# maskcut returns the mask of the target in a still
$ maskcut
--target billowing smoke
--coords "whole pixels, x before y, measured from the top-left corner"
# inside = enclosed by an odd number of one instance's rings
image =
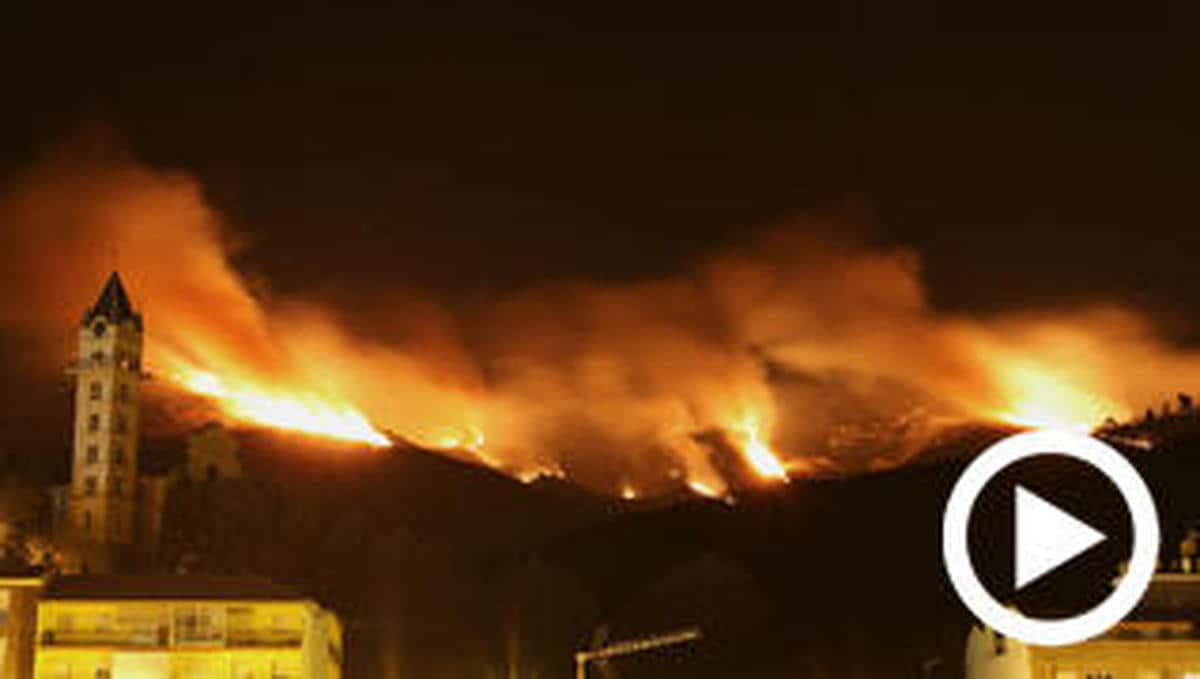
[[[4,188],[0,197],[0,283],[8,292],[0,303],[0,331],[45,338],[47,371],[68,361],[75,323],[111,268],[120,268],[147,320],[149,366],[160,382],[211,395],[231,418],[370,439],[382,429],[423,446],[459,449],[515,474],[560,473],[602,490],[651,492],[687,482],[718,491],[743,469],[767,476],[899,463],[927,437],[954,423],[982,418],[1038,425],[1092,426],[1107,416],[1120,417],[1197,382],[1200,356],[1170,348],[1146,317],[1113,306],[978,318],[940,314],[926,300],[917,252],[877,249],[836,233],[838,224],[814,217],[763,229],[740,246],[697,261],[686,275],[621,285],[566,281],[450,307],[399,289],[364,297],[388,302],[369,317],[386,319],[387,333],[344,328],[337,309],[278,295],[234,268],[230,258],[244,242],[205,200],[203,189],[187,174],[150,169],[93,136],[50,153]]]

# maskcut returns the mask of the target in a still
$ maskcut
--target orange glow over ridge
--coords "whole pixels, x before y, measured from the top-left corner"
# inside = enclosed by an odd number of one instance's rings
[[[999,394],[996,406],[982,408],[982,414],[995,420],[1022,427],[1058,429],[1086,433],[1095,429],[1108,417],[1123,417],[1128,415],[1126,408],[1103,395],[1107,387],[1098,376],[1082,369],[1088,365],[1087,361],[1068,362],[1060,356],[1045,356],[1027,352],[997,352],[989,356],[987,364],[994,392]]]

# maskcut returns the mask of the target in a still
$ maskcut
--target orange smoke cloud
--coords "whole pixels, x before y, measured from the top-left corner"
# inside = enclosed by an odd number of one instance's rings
[[[367,293],[386,332],[345,326],[337,309],[252,288],[230,262],[240,240],[205,200],[202,188],[187,174],[149,169],[105,145],[75,145],[48,156],[3,189],[0,218],[7,226],[0,256],[0,284],[23,295],[0,306],[0,327],[40,332],[60,348],[59,364],[70,358],[73,324],[112,267],[119,266],[147,322],[148,367],[159,376],[218,400],[229,417],[384,444],[382,430],[432,448],[457,448],[520,477],[560,473],[613,494],[642,495],[685,485],[719,496],[742,469],[761,479],[779,480],[816,469],[893,465],[946,424],[980,417],[1024,424],[1088,427],[1185,388],[1200,375],[1200,356],[1169,347],[1148,319],[1133,311],[1108,307],[981,318],[939,314],[927,302],[917,255],[812,236],[829,225],[801,220],[766,232],[750,243],[699,261],[687,275],[622,285],[566,281],[460,307],[443,306],[401,290]]]

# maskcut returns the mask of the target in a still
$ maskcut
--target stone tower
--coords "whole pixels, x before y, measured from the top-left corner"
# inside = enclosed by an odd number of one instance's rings
[[[96,303],[84,313],[78,339],[78,357],[73,370],[76,380],[73,455],[69,493],[68,524],[70,538],[80,549],[86,569],[101,570],[111,568],[115,553],[135,541],[135,513],[138,488],[139,402],[142,371],[143,327],[141,315],[134,311],[118,274],[114,272],[109,278]]]

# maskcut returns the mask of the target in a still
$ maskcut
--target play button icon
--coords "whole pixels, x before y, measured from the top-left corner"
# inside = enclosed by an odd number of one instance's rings
[[[1015,490],[1014,550],[1015,564],[1015,588],[1020,589],[1104,541],[1106,536],[1073,516],[1065,512],[1022,486],[1018,485]]]
[[[1143,480],[1126,458],[1105,443],[1086,435],[1055,431],[1035,431],[1011,436],[994,444],[973,460],[956,482],[944,509],[942,550],[945,569],[957,594],[976,617],[998,632],[1032,645],[1055,646],[1081,642],[1103,633],[1124,618],[1139,602],[1156,570],[1159,545],[1159,524],[1154,502]],[[1033,457],[1062,455],[1092,467],[1106,477],[1122,498],[1132,525],[1132,545],[1126,567],[1115,588],[1102,602],[1074,617],[1032,618],[996,599],[975,572],[967,531],[977,499],[992,479],[1016,463]],[[1073,569],[1064,567],[1103,544],[1119,545],[1087,522],[1019,483],[1013,485],[1012,542],[1012,577],[1013,591],[1019,591],[1062,568],[1064,575]]]

